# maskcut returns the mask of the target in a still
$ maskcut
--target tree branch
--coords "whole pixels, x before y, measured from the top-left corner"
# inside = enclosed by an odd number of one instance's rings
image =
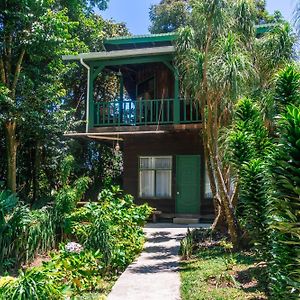
[[[6,85],[7,81],[6,83],[6,76],[5,71],[4,64],[2,56],[0,56],[0,74],[1,82]]]
[[[19,56],[16,66],[15,73],[13,81],[11,88],[11,98],[14,99],[15,99],[16,89],[17,84],[21,70],[21,68],[23,60],[25,53],[25,49],[23,48]]]

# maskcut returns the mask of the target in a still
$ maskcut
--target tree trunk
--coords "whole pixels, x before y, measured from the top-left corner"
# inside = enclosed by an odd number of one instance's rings
[[[234,211],[228,191],[226,190],[226,186],[224,180],[224,176],[221,171],[220,169],[219,162],[217,157],[213,157],[215,171],[218,184],[218,189],[220,194],[221,202],[224,207],[225,214],[228,227],[228,231],[235,250],[239,247],[240,236],[240,232],[237,219]]]
[[[207,154],[211,162],[212,171],[214,175],[216,182],[216,193],[214,196],[215,198],[220,200],[218,211],[214,224],[215,228],[217,225],[222,228],[225,225],[220,223],[225,219],[228,227],[228,232],[235,249],[239,248],[240,232],[237,219],[232,205],[230,189],[230,184],[228,190],[226,183],[227,173],[226,168],[222,168],[222,164],[219,159],[218,134],[218,127],[219,125],[215,118],[216,112],[215,104],[210,97],[207,97],[207,118],[205,123],[204,121],[204,141],[207,148]]]
[[[34,151],[34,155],[33,174],[33,193],[31,205],[32,203],[32,206],[37,199],[39,188],[39,178],[38,178],[41,162],[41,150],[40,141],[37,141],[36,146]]]
[[[220,205],[220,203],[217,208],[217,210],[216,214],[215,219],[212,225],[212,230],[215,231],[220,231],[224,233],[228,232],[227,222],[226,221],[225,214],[225,210],[224,205]]]
[[[14,193],[16,193],[16,174],[17,152],[17,147],[18,145],[16,135],[16,122],[15,120],[11,120],[6,122],[4,126],[5,128],[6,143],[7,155],[7,187]]]

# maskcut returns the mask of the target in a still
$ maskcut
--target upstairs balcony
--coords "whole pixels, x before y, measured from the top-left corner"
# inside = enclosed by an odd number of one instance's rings
[[[198,105],[190,99],[165,99],[143,100],[127,100],[123,100],[110,102],[98,102],[94,103],[94,127],[126,126],[160,125],[175,124],[183,124],[200,123],[200,114]]]

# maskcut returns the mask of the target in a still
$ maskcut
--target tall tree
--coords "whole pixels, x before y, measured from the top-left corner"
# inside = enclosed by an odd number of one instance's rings
[[[59,108],[57,98],[62,97],[65,92],[58,79],[60,74],[64,73],[66,68],[60,61],[61,55],[74,49],[79,50],[84,48],[84,43],[80,42],[77,31],[83,22],[87,28],[88,18],[95,7],[102,9],[106,7],[108,1],[104,0],[87,1],[83,0],[79,1],[55,1],[49,0],[45,1],[25,0],[20,1],[14,0],[10,1],[5,0],[0,3],[0,84],[3,88],[3,97],[1,97],[1,124],[4,130],[6,139],[7,165],[7,186],[15,193],[17,186],[16,178],[17,162],[17,151],[22,138],[20,130],[32,124],[31,131],[37,132],[36,128],[41,128],[41,123],[35,128],[34,120],[50,115],[49,111],[55,111]]]
[[[159,33],[167,33],[176,31],[180,27],[187,25],[188,21],[189,13],[189,0],[161,0],[159,4],[150,6],[150,14],[151,26],[149,27],[149,31],[154,34]]]
[[[188,4],[192,1],[188,0],[161,0],[159,4],[153,5],[150,8],[150,13],[149,13],[151,24],[148,30],[152,33],[166,33],[176,31],[181,27],[186,26],[190,22],[191,8],[192,7]],[[253,0],[255,5],[255,24],[259,25],[260,24],[275,23],[283,21],[282,15],[279,11],[275,11],[273,15],[268,12],[266,8],[266,0]]]
[[[24,103],[19,83],[25,64],[35,59],[40,60],[47,57],[49,63],[54,55],[59,55],[64,52],[67,42],[70,38],[69,31],[72,25],[67,16],[66,11],[62,10],[55,11],[50,9],[52,1],[34,1],[30,0],[18,1],[2,1],[0,5],[0,39],[1,43],[0,54],[0,64],[1,84],[7,88],[8,92],[8,97],[6,102],[1,104],[2,109],[6,112],[2,120],[6,137],[7,159],[7,185],[12,191],[16,192],[16,166],[18,142],[17,133],[17,128],[22,117],[23,107]]]
[[[235,205],[237,201],[239,186],[239,181],[232,183],[230,175],[232,171],[223,159],[221,150],[218,143],[221,129],[232,122],[232,108],[234,104],[241,95],[249,93],[256,89],[261,89],[269,83],[272,76],[282,63],[290,58],[292,52],[293,40],[290,29],[285,24],[281,24],[260,41],[255,39],[255,23],[256,19],[255,2],[250,0],[194,0],[190,2],[192,7],[191,18],[191,25],[181,30],[178,45],[179,60],[178,65],[181,70],[184,92],[187,97],[193,97],[199,106],[202,117],[202,135],[207,169],[213,194],[215,199],[216,215],[214,226],[221,224],[225,221],[234,246],[238,246],[239,238],[239,227],[235,213]],[[274,50],[269,67],[264,59],[272,54],[266,52],[268,48]],[[253,61],[253,55],[258,50],[257,59]],[[290,41],[282,45],[280,40]]]

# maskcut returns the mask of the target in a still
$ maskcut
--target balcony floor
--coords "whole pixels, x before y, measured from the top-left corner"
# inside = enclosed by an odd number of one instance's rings
[[[121,126],[99,127],[95,127],[89,130],[90,133],[110,133],[114,134],[118,132],[123,132],[121,133],[128,132],[133,133],[141,131],[149,131],[149,132],[153,131],[153,132],[157,131],[178,132],[185,130],[192,131],[196,130],[200,130],[202,128],[202,124],[200,123],[193,123],[191,124],[178,124],[158,125],[160,126],[155,125],[151,125],[131,126]]]

